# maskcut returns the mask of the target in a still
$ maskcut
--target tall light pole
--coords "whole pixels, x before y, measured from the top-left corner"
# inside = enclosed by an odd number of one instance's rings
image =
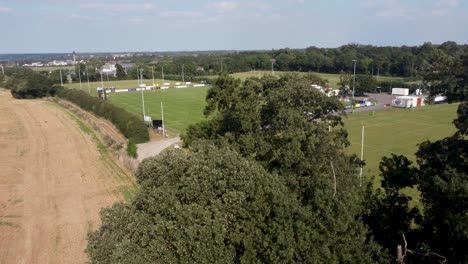
[[[91,94],[90,89],[89,78],[89,74],[88,67],[86,67],[86,73],[87,79],[87,83],[89,94]]]
[[[102,71],[100,72],[101,78],[101,88],[104,89],[103,80],[103,76]]]
[[[355,94],[355,82],[356,66],[357,60],[353,60],[354,66],[353,82],[353,86],[352,99],[353,107],[354,109],[354,105],[355,99],[354,100]]]
[[[79,65],[79,78],[80,86],[80,90],[82,90],[81,74],[81,68]]]
[[[63,88],[63,80],[62,75],[62,71],[60,68],[60,77],[61,85]]]
[[[144,86],[143,88],[143,83],[141,83],[140,86],[142,98],[142,104],[143,114],[143,118],[144,120],[146,115],[145,113],[144,98],[144,90],[143,92]],[[140,79],[143,80],[143,69],[140,69]]]
[[[182,83],[184,84],[185,83],[184,78],[184,64],[182,64]]]
[[[273,76],[274,74],[274,70],[273,66],[276,61],[275,59],[271,59],[271,71]]]

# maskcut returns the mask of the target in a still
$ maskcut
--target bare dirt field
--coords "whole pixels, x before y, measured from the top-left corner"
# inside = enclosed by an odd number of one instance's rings
[[[0,263],[85,263],[87,259],[85,252],[87,231],[96,229],[100,223],[99,214],[101,208],[109,206],[124,196],[122,190],[133,184],[129,173],[99,148],[92,133],[76,120],[70,112],[52,102],[45,100],[14,100],[8,91],[0,89]]]

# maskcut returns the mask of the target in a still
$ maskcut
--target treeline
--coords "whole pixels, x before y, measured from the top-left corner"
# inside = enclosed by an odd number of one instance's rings
[[[217,75],[221,70],[229,73],[244,72],[254,70],[271,70],[273,59],[273,66],[276,71],[284,71],[315,72],[338,74],[342,72],[347,73],[354,73],[354,67],[353,60],[357,60],[356,65],[356,74],[362,75],[404,77],[419,80],[434,70],[434,66],[442,57],[454,59],[458,59],[460,55],[468,52],[468,45],[459,45],[451,40],[440,45],[435,45],[429,42],[419,46],[383,47],[368,45],[350,44],[335,48],[323,48],[311,47],[304,49],[282,49],[267,51],[252,51],[234,52],[225,54],[219,53],[184,56],[145,56],[130,58],[126,61],[133,63],[133,67],[124,69],[120,63],[116,62],[116,76],[104,75],[104,79],[120,80],[135,79],[140,75],[139,69],[143,69],[143,79],[150,79],[154,78],[162,79],[163,70],[165,79],[182,81],[182,71],[185,81],[210,81],[209,76]],[[70,74],[72,81],[76,83],[81,75],[82,81],[97,81],[101,80],[100,71],[105,62],[96,59],[91,59],[86,64],[78,64]],[[60,83],[59,71],[42,73],[48,76],[56,83]]]
[[[147,128],[142,121],[135,115],[130,113],[124,109],[108,103],[90,95],[80,90],[68,89],[59,89],[57,93],[58,97],[65,99],[79,106],[83,109],[102,117],[112,122],[129,141],[136,144],[146,142],[149,140],[149,136]]]
[[[31,69],[21,67],[17,67],[12,69],[8,69],[5,75],[1,74],[0,79],[2,86],[10,90],[11,93],[14,98],[23,99],[28,99],[39,98],[49,96],[54,96],[58,88],[58,87],[54,85],[52,80],[45,76],[31,70]]]
[[[155,66],[155,75],[161,79],[161,68],[164,67],[164,73],[181,76],[182,64],[187,81],[194,76],[200,76],[217,74],[222,70],[230,73],[257,70],[271,70],[272,59],[274,59],[274,69],[281,71],[292,71],[311,72],[332,73],[336,74],[342,72],[353,73],[353,60],[357,60],[355,73],[378,76],[419,77],[431,69],[434,62],[438,60],[440,56],[456,57],[468,51],[468,45],[459,45],[451,40],[440,45],[434,45],[430,43],[425,43],[420,46],[380,47],[368,45],[350,44],[335,48],[323,48],[311,47],[304,49],[283,49],[267,51],[249,51],[226,54],[213,54],[193,56],[135,58],[134,62],[140,67],[145,67],[145,78],[151,78],[151,67]],[[136,69],[127,73],[134,79],[136,75]]]

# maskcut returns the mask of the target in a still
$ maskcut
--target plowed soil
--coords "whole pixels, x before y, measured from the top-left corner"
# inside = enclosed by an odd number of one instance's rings
[[[88,128],[83,128],[68,111],[52,102],[44,100],[17,100],[12,98],[9,92],[0,89],[0,263],[84,263],[88,260],[85,253],[87,232],[96,229],[100,223],[99,214],[101,208],[111,206],[114,202],[122,200],[121,189],[128,187],[126,177],[131,177],[121,166],[108,157],[104,157]]]

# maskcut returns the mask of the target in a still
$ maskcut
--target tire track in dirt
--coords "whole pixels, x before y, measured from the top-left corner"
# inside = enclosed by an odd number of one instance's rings
[[[119,191],[122,186],[133,185],[127,181],[132,177],[110,157],[100,153],[92,136],[81,129],[69,112],[46,100],[13,100],[8,91],[0,90],[0,259],[0,263],[84,263],[88,260],[84,252],[87,232],[100,224],[99,213],[100,209],[111,205],[122,198]]]

